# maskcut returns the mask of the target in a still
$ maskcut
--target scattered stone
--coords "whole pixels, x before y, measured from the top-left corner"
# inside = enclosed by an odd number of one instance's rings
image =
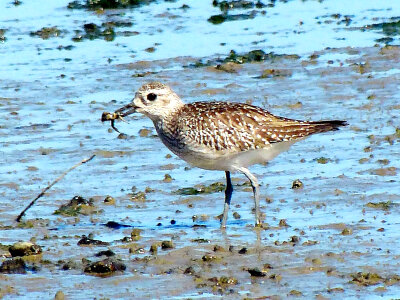
[[[165,250],[174,248],[174,245],[172,241],[162,241],[161,245],[161,249]]]
[[[37,245],[30,242],[18,242],[9,247],[9,251],[12,257],[23,256],[36,255],[42,253],[42,251],[41,247]]]
[[[137,241],[141,239],[141,235],[142,229],[136,228],[134,228],[131,232],[131,238],[133,241]]]
[[[172,182],[173,180],[173,179],[170,174],[165,174],[164,177],[163,182],[168,183]]]
[[[158,251],[158,247],[159,245],[158,243],[154,243],[150,246],[150,250],[149,251],[154,255],[156,255]]]
[[[246,247],[241,248],[238,252],[240,254],[246,254],[248,251]]]
[[[217,256],[212,254],[205,254],[202,258],[203,261],[205,262],[209,262],[217,260]]]
[[[155,0],[89,0],[83,1],[75,0],[71,2],[66,6],[70,9],[83,9],[94,10],[115,9],[119,9],[131,7],[137,7],[144,4],[149,4]]]
[[[100,246],[108,246],[110,243],[99,240],[93,239],[88,237],[84,235],[81,239],[81,240],[78,241],[77,245],[82,246],[87,246],[91,245]]]
[[[239,213],[235,212],[233,214],[234,219],[238,220],[239,218],[240,220],[241,216]]]
[[[7,260],[2,263],[0,267],[0,273],[11,274],[26,274],[27,272],[27,267],[23,259],[19,258],[14,258],[16,259]]]
[[[95,254],[96,257],[105,256],[109,257],[114,256],[115,256],[115,254],[112,250],[108,249],[108,250],[101,251]]]
[[[319,258],[314,258],[311,260],[312,264],[317,265],[321,265],[322,264],[322,260]]]
[[[300,291],[296,290],[291,290],[288,295],[289,296],[294,296],[299,297],[303,295]]]
[[[217,64],[214,68],[216,69],[214,70],[222,71],[228,73],[237,73],[241,68],[242,67],[238,64],[233,62],[228,62],[221,64]]]
[[[247,270],[250,274],[251,276],[258,277],[265,277],[267,274],[267,272],[262,271],[257,268],[252,268]]]
[[[225,11],[235,9],[246,9],[253,8],[257,5],[254,2],[245,0],[241,0],[225,1],[227,0],[220,1],[214,0],[213,3],[212,3],[214,7],[219,7],[221,11]],[[257,2],[260,3],[262,2]]]
[[[292,185],[292,189],[301,189],[305,186],[304,185],[299,179],[297,179],[293,181]]]
[[[115,199],[111,196],[108,195],[104,200],[105,205],[106,204],[113,205],[115,204]]]
[[[286,223],[288,222],[284,219],[281,219],[279,222],[279,227],[291,227]]]
[[[192,275],[196,275],[200,273],[201,271],[201,270],[200,266],[196,265],[192,265],[188,267],[184,270],[184,274]]]
[[[192,239],[191,242],[200,243],[210,243],[210,240],[202,238],[198,238],[200,239]]]
[[[113,221],[109,221],[103,226],[105,226],[112,229],[117,229],[130,227],[132,226],[123,224]]]
[[[226,251],[223,247],[219,245],[215,245],[213,249],[214,252]]]
[[[54,300],[64,300],[65,298],[65,294],[60,290],[58,291],[57,291],[55,295]]]
[[[268,78],[288,77],[291,77],[293,73],[292,72],[291,70],[281,69],[265,69],[261,75],[255,78],[261,79]]]
[[[353,230],[351,228],[347,228],[347,227],[343,229],[341,233],[343,235],[351,235],[353,234]]]
[[[222,286],[227,285],[235,285],[239,282],[238,281],[236,278],[232,277],[221,276],[220,278],[214,277],[207,279],[210,281],[216,283],[216,285]]]
[[[145,249],[141,247],[139,248],[135,248],[137,249],[131,248],[129,249],[129,253],[142,254],[146,253],[145,252]]]
[[[152,53],[156,51],[156,48],[154,47],[149,47],[144,50],[145,51],[149,53]]]
[[[84,271],[85,273],[96,274],[101,274],[106,275],[104,274],[110,275],[115,272],[119,271],[123,271],[127,269],[126,268],[125,264],[124,264],[119,261],[108,258],[106,259],[92,263],[85,268]]]
[[[207,21],[215,25],[217,25],[227,21],[232,21],[243,20],[254,19],[257,14],[257,12],[256,11],[252,11],[248,13],[236,14],[237,15],[220,14],[211,16]]]
[[[335,287],[337,288],[330,288],[326,291],[329,293],[340,293],[344,292],[344,289],[340,287]]]
[[[310,240],[306,241],[301,245],[306,246],[310,246],[318,244],[318,241],[313,241]]]
[[[397,174],[397,168],[395,167],[388,167],[384,168],[380,168],[372,170],[369,172],[372,174],[380,176],[396,176]]]
[[[119,133],[119,136],[118,134],[117,139],[126,140],[130,137],[126,134],[124,133]]]
[[[77,263],[71,260],[68,261],[64,263],[63,264],[61,268],[61,269],[65,271],[68,270],[75,269],[79,269],[80,267]]]
[[[139,136],[142,137],[147,137],[151,132],[152,131],[146,128],[142,128],[144,129],[140,129],[139,132]]]

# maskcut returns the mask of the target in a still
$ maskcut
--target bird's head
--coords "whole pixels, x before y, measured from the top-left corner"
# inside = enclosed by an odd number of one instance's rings
[[[144,114],[154,121],[166,118],[179,108],[184,105],[178,95],[169,87],[159,82],[149,82],[151,83],[144,84],[136,93],[134,98],[131,103],[115,111],[124,117],[133,113],[138,112]]]

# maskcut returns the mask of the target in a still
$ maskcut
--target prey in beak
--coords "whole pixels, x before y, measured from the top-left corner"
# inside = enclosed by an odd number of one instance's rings
[[[117,110],[113,113],[105,112],[102,113],[101,120],[102,122],[109,121],[110,121],[111,125],[112,128],[119,133],[121,132],[115,127],[115,120],[121,120],[127,123],[129,123],[123,118],[135,112],[137,108],[133,103],[129,103],[129,104],[122,107]]]

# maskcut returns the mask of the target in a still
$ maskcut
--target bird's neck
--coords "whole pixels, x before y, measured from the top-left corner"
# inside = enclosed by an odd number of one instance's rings
[[[178,117],[180,112],[183,107],[183,103],[182,106],[176,107],[176,109],[172,110],[170,110],[168,114],[164,114],[159,116],[157,116],[157,118],[152,119],[153,122],[157,131],[157,132],[162,133],[166,135],[173,136],[176,131],[178,124]]]

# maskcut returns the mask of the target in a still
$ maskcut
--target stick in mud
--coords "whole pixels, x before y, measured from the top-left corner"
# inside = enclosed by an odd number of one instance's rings
[[[35,202],[40,198],[54,185],[65,177],[68,173],[81,165],[86,163],[93,159],[96,155],[94,153],[92,156],[86,159],[84,159],[80,162],[76,164],[66,171],[55,180],[49,185],[44,189],[42,191],[24,210],[20,213],[16,219],[17,222],[20,222],[21,219],[24,215],[27,210],[32,207]]]

